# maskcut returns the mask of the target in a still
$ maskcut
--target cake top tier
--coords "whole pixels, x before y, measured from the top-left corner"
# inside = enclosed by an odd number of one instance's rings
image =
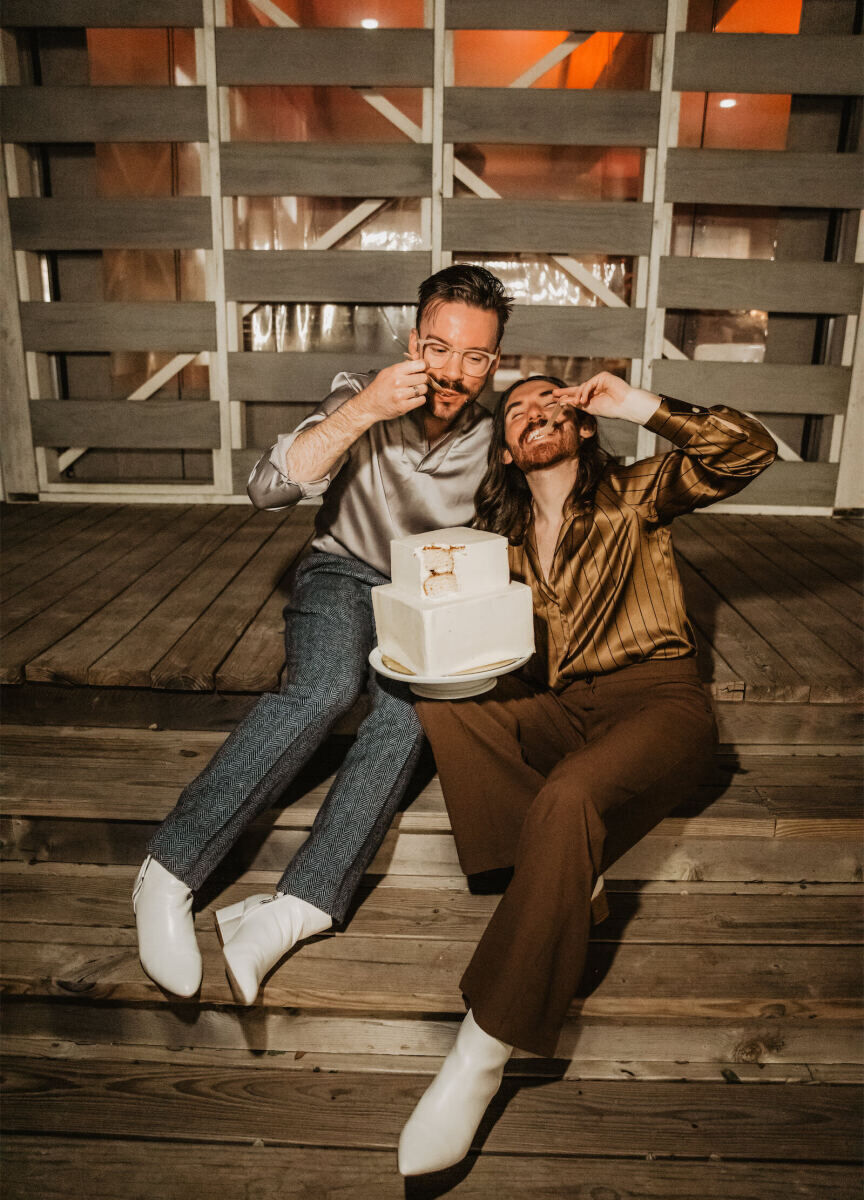
[[[506,539],[499,535],[465,527],[449,527],[391,541],[391,571],[393,587],[410,597],[445,600],[501,591],[508,587],[510,579]]]

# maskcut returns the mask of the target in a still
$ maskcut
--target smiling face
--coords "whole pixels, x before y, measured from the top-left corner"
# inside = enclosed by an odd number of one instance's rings
[[[580,444],[584,439],[594,435],[594,424],[579,420],[579,412],[568,406],[561,407],[550,430],[544,427],[558,404],[553,395],[556,386],[548,380],[531,380],[514,388],[507,399],[504,420],[504,437],[505,449],[501,452],[504,464],[513,463],[526,473],[539,468],[548,467],[565,460],[578,457]]]
[[[462,356],[453,353],[440,367],[427,370],[427,374],[439,385],[440,391],[430,387],[425,407],[427,415],[447,424],[451,423],[466,406],[480,395],[490,374],[496,369],[500,356],[497,348],[498,332],[498,318],[496,313],[461,302],[443,301],[432,305],[423,313],[420,330],[411,330],[409,346],[412,356],[418,356],[420,342],[435,339],[454,350],[463,351],[474,350],[485,351],[494,356],[488,371],[481,376],[465,375]]]

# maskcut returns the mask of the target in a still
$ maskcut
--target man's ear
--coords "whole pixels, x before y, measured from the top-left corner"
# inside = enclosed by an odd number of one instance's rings
[[[501,460],[504,465],[510,465],[514,462],[512,455],[506,447],[501,450]]]
[[[579,425],[579,432],[580,442],[587,439],[595,436],[596,432],[596,424],[583,423]]]
[[[419,356],[418,347],[420,339],[416,328],[412,328],[409,335],[409,339],[408,348],[412,358],[417,359]]]

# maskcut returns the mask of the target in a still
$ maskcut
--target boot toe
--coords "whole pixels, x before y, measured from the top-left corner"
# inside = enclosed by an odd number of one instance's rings
[[[203,972],[200,957],[196,960],[187,955],[176,959],[164,956],[152,956],[141,953],[142,967],[151,980],[167,991],[182,998],[190,998],[198,992],[201,986]]]
[[[399,1173],[404,1177],[421,1175],[442,1170],[461,1161],[470,1150],[471,1138],[467,1138],[464,1130],[449,1135],[440,1128],[435,1128],[426,1122],[409,1120],[403,1130],[399,1140],[397,1160]]]

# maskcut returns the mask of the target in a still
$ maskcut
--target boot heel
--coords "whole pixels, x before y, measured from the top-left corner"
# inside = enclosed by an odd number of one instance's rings
[[[604,878],[601,874],[597,880],[590,900],[592,919],[593,924],[599,924],[608,918],[610,913]]]
[[[261,894],[243,900],[214,912],[214,919],[218,936],[223,947],[234,937],[238,930],[243,918],[250,909],[266,899],[272,899],[268,894]]]

